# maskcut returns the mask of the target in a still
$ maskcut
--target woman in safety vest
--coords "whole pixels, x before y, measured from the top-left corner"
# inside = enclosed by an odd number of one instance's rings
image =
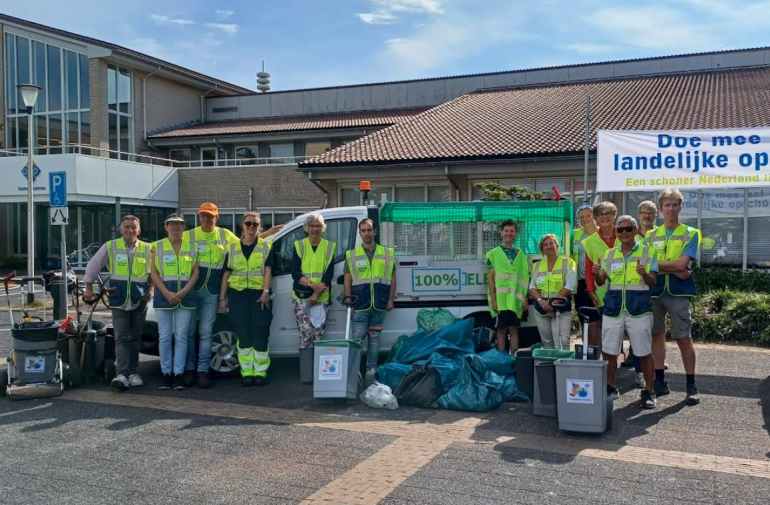
[[[336,254],[336,244],[321,237],[326,229],[324,218],[320,213],[313,212],[308,215],[304,224],[304,228],[308,235],[304,240],[294,242],[292,269],[292,275],[295,285],[293,293],[293,304],[300,336],[300,349],[312,348],[314,342],[323,338],[325,330],[325,316],[331,304],[331,293],[334,258]],[[318,321],[311,313],[317,305],[323,309],[322,321]]]
[[[269,353],[269,336],[272,317],[270,297],[270,287],[274,262],[271,243],[259,237],[260,227],[260,215],[255,212],[245,212],[243,219],[241,240],[229,246],[220,292],[220,311],[226,311],[229,307],[229,313],[233,328],[238,336],[238,357],[241,368],[242,382],[244,386],[265,385],[270,362]]]
[[[187,348],[187,334],[190,321],[195,308],[195,299],[196,293],[192,290],[199,276],[195,246],[182,238],[185,228],[185,223],[182,217],[175,213],[168,216],[165,221],[165,227],[168,237],[152,244],[151,276],[156,287],[153,302],[158,325],[160,362],[164,380],[158,389],[165,390],[173,388],[179,390],[185,389],[183,378]],[[172,347],[172,335],[175,341]]]
[[[560,314],[556,317],[555,310],[551,303],[552,297],[569,298],[577,283],[577,275],[575,263],[572,259],[558,254],[559,246],[558,238],[553,234],[547,234],[540,239],[539,250],[545,256],[542,260],[536,263],[533,269],[529,292],[535,302],[535,319],[544,348],[569,349],[570,329],[572,316],[571,306],[559,307]]]

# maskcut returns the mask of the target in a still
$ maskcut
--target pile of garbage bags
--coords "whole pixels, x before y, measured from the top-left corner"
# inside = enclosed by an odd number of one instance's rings
[[[429,332],[421,328],[411,335],[399,338],[386,363],[377,369],[377,381],[391,390],[401,405],[480,412],[494,410],[504,402],[530,400],[526,393],[519,391],[515,376],[516,367],[514,358],[504,352],[492,349],[477,353],[481,349],[488,348],[487,328],[473,329],[473,319],[452,322]]]

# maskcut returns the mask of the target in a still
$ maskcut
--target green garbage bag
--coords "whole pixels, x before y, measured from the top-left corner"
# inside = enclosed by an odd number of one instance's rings
[[[392,347],[384,363],[391,363],[395,358],[397,354],[399,349],[403,343],[407,339],[411,336],[405,334],[398,337],[398,338]],[[421,334],[423,332],[419,331],[413,335]]]
[[[434,310],[428,309],[422,309],[418,312],[417,319],[417,323],[418,327],[427,333],[430,333],[456,322],[456,317],[452,313],[444,309],[439,308]]]
[[[449,391],[439,399],[439,405],[445,409],[465,411],[485,412],[498,408],[503,401],[499,390],[503,387],[503,379],[493,372],[487,371],[483,361],[477,355],[466,355],[461,368],[458,383]]]
[[[532,355],[536,362],[554,362],[560,359],[574,359],[575,355],[573,351],[565,350],[550,349],[538,348],[539,349],[534,349]]]

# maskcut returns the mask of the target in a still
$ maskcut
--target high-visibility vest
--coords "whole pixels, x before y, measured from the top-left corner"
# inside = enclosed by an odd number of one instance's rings
[[[584,241],[592,235],[586,234],[584,229],[580,228],[575,230],[574,229],[573,243],[571,251],[573,260],[576,264],[578,279],[585,279],[585,274],[586,254],[584,246]]]
[[[146,295],[148,287],[148,279],[150,271],[151,251],[150,244],[137,240],[133,261],[129,263],[129,256],[125,242],[122,238],[107,242],[108,268],[111,275],[110,280],[110,286],[117,289],[109,293],[109,304],[110,308],[120,309],[126,306],[129,301],[136,303]]]
[[[265,264],[273,243],[259,238],[248,260],[243,253],[241,241],[230,245],[227,267],[232,270],[228,279],[228,285],[230,289],[234,289],[238,291],[244,291],[245,289],[260,290],[264,289]]]
[[[529,264],[526,256],[520,248],[513,261],[509,260],[501,245],[487,252],[486,258],[494,270],[495,286],[496,292],[493,294],[488,291],[490,313],[494,317],[500,312],[507,310],[513,311],[520,319],[523,315],[524,301],[527,295],[529,280]],[[496,296],[498,312],[494,311],[491,296]]]
[[[622,311],[626,310],[630,316],[637,317],[650,313],[652,309],[650,288],[636,271],[637,261],[645,266],[645,272],[649,273],[656,252],[654,248],[636,242],[629,256],[624,256],[621,247],[611,249],[606,252],[602,261],[602,269],[607,273],[607,280],[605,284],[607,291],[604,301],[603,316],[615,318],[620,317]]]
[[[548,260],[545,258],[535,264],[533,271],[536,287],[540,291],[543,298],[548,299],[557,296],[560,291],[564,288],[565,281],[570,271],[574,271],[575,267],[575,261],[569,258],[562,256],[556,259],[553,269],[549,272],[548,269]],[[547,315],[537,302],[534,306],[536,311],[542,315]]]
[[[377,244],[371,263],[362,245],[346,252],[346,260],[352,279],[351,294],[358,298],[352,308],[358,311],[367,311],[372,309],[385,312],[389,298],[395,264],[395,254],[393,248],[386,248],[381,245]]]
[[[315,251],[314,251],[308,237],[300,241],[295,241],[295,249],[301,261],[301,267],[302,275],[308,278],[312,282],[317,283],[321,282],[324,274],[333,260],[336,252],[336,244],[325,239],[321,239]],[[330,298],[332,287],[328,285],[328,289],[318,297],[318,302],[327,302]],[[293,294],[294,299],[301,299],[294,290]]]
[[[183,240],[180,246],[179,254],[176,253],[170,241],[167,237],[152,244],[155,254],[155,265],[165,287],[173,292],[178,292],[185,288],[191,276],[196,257],[196,252],[192,244],[188,241]],[[171,310],[180,307],[180,303],[171,305],[163,295],[160,289],[156,289],[154,294],[153,305],[156,310]],[[196,293],[191,290],[181,302],[181,307],[187,309],[195,309]]]
[[[588,237],[583,243],[586,255],[595,264],[599,264],[605,253],[610,249],[601,237],[599,231]],[[595,293],[599,301],[599,305],[602,307],[607,290],[606,282],[604,286],[596,286]],[[616,247],[620,247],[620,241],[616,238],[614,245]]]
[[[665,226],[661,226],[647,233],[647,244],[656,249],[658,261],[676,261],[680,259],[683,251],[691,240],[697,240],[697,246],[701,247],[701,231],[683,224],[679,224],[667,238]],[[657,298],[665,293],[672,296],[694,297],[696,293],[696,287],[694,277],[682,280],[671,274],[660,274],[657,283],[652,292],[652,297]]]
[[[238,241],[237,237],[231,232],[223,228],[214,227],[215,241],[208,242],[201,227],[185,231],[182,239],[191,242],[196,251],[199,268],[199,278],[195,286],[195,291],[205,290],[212,295],[219,295],[226,253],[230,244]]]

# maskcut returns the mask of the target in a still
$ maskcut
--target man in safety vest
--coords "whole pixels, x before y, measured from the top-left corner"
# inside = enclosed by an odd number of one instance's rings
[[[602,334],[602,350],[603,358],[608,361],[607,395],[617,399],[619,395],[616,383],[617,357],[622,349],[624,332],[628,334],[631,344],[640,360],[645,380],[645,388],[642,390],[640,404],[642,408],[654,408],[657,404],[653,386],[654,368],[652,354],[652,315],[651,288],[656,285],[656,274],[658,270],[655,249],[636,241],[635,237],[638,233],[637,221],[632,217],[627,215],[618,218],[616,228],[621,245],[605,252],[596,282],[607,289],[604,299]]]
[[[526,254],[520,249],[513,246],[517,231],[517,224],[511,219],[502,222],[500,227],[503,244],[489,251],[486,256],[486,266],[488,270],[488,296],[490,311],[493,317],[497,317],[497,348],[505,352],[507,339],[510,333],[510,351],[512,355],[519,346],[519,338],[518,331],[524,314],[528,309],[527,295],[529,282],[529,264]]]
[[[122,238],[108,242],[101,247],[88,263],[84,279],[85,284],[84,299],[94,300],[93,285],[102,269],[107,266],[111,275],[110,286],[116,289],[109,294],[109,305],[111,309],[113,326],[115,333],[115,349],[116,375],[110,385],[119,391],[144,385],[142,379],[137,373],[138,358],[146,312],[147,302],[152,295],[153,287],[151,279],[151,245],[137,239],[141,232],[139,218],[127,214],[122,220],[120,231]]]
[[[360,343],[368,334],[367,361],[366,366],[368,382],[376,369],[379,349],[379,338],[382,331],[385,314],[393,309],[396,290],[396,279],[395,275],[396,261],[394,249],[385,247],[375,242],[376,230],[372,219],[364,219],[359,224],[359,233],[363,243],[354,249],[346,251],[346,261],[344,267],[344,287],[346,296],[353,295],[358,298],[353,306],[352,339]]]
[[[196,378],[200,388],[208,388],[210,384],[210,365],[213,327],[217,317],[225,257],[230,245],[240,240],[229,230],[215,226],[218,219],[218,208],[214,203],[202,203],[199,209],[200,226],[184,233],[183,240],[191,242],[197,251],[199,270],[199,278],[194,288],[196,292],[196,314],[192,315],[188,331],[187,355],[184,376],[184,383],[188,388],[196,382]],[[196,328],[199,334],[199,344],[197,350],[195,344]]]
[[[695,379],[696,355],[691,336],[692,319],[690,302],[696,293],[696,286],[690,270],[691,263],[698,259],[698,250],[701,244],[701,234],[699,230],[680,223],[679,218],[683,203],[682,193],[676,189],[667,189],[661,193],[658,199],[658,205],[664,217],[663,225],[647,233],[647,243],[656,248],[659,270],[657,283],[652,293],[653,301],[653,354],[655,365],[655,391],[658,396],[668,395],[670,391],[665,375],[665,354],[666,314],[670,316],[671,326],[670,331],[680,350],[686,375],[686,404],[695,405],[700,402]]]

